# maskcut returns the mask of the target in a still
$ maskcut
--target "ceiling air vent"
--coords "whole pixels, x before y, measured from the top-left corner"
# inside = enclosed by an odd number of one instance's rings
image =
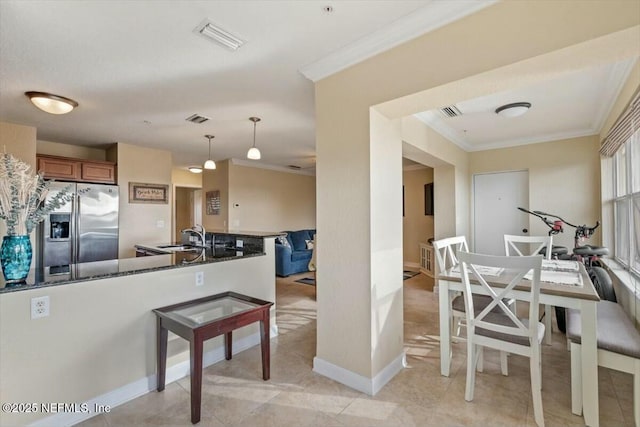
[[[288,166],[290,169],[299,170],[301,169],[301,167],[296,165],[288,165]]]
[[[185,120],[193,123],[200,124],[205,122],[209,120],[209,118],[207,117],[196,114],[193,114],[185,119]]]
[[[451,105],[451,106],[444,107],[439,110],[445,117],[456,117],[462,115],[462,113],[455,105]]]

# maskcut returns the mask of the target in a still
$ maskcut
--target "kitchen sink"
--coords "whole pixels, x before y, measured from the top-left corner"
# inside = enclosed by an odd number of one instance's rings
[[[193,251],[199,251],[203,249],[204,248],[194,246],[186,245],[181,245],[177,244],[175,245],[166,245],[156,246],[160,249],[161,249],[172,252]]]

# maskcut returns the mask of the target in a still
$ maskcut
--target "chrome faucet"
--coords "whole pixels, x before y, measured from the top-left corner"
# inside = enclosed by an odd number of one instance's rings
[[[195,225],[189,228],[181,230],[181,233],[188,232],[195,234],[200,238],[201,244],[200,246],[204,247],[206,246],[205,237],[206,233],[205,229],[202,225],[198,224],[195,224]],[[200,231],[197,231],[199,227]]]

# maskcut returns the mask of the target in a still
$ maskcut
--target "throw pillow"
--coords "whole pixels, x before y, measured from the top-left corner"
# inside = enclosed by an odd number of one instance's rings
[[[306,249],[309,250],[315,249],[314,248],[314,241],[312,240],[305,240],[306,245]]]
[[[286,236],[280,236],[276,238],[276,242],[286,247],[290,247],[289,241],[288,240]]]

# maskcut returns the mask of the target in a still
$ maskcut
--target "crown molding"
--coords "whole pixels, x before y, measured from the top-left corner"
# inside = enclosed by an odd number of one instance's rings
[[[353,42],[312,63],[305,65],[298,71],[311,81],[316,82],[333,74],[399,45],[476,12],[497,2],[497,0],[458,0],[456,1],[434,1],[408,15],[404,16],[385,27]]]
[[[467,151],[475,152],[476,151],[482,151],[494,149],[515,147],[534,144],[583,137],[588,136],[592,136],[598,133],[597,129],[590,128],[592,129],[579,129],[532,137],[525,137],[511,140],[507,140],[491,143],[479,145]]]
[[[303,175],[310,176],[316,176],[314,170],[304,169],[296,170],[298,169],[291,169],[286,167],[275,165],[260,163],[250,160],[231,158],[230,160],[233,165],[263,169],[293,174]]]

